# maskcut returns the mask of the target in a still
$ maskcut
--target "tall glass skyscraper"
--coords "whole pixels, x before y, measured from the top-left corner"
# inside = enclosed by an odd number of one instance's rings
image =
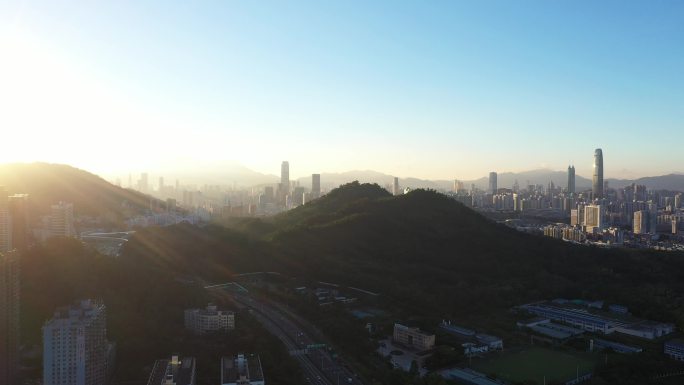
[[[569,166],[568,169],[568,173],[567,192],[573,195],[576,191],[575,190],[575,179],[576,181],[575,174],[575,170],[574,166]]]
[[[603,198],[604,194],[604,188],[603,165],[603,157],[601,149],[596,149],[594,154],[593,175],[593,189],[592,187],[593,194],[593,198]]]

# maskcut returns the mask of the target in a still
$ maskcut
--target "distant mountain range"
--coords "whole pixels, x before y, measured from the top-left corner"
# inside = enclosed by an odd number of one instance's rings
[[[511,172],[497,173],[498,188],[512,188],[516,180],[522,188],[530,184],[537,184],[548,185],[551,181],[557,186],[567,187],[567,173],[563,171],[556,171],[545,169],[534,170],[516,173]],[[331,188],[357,180],[362,183],[377,183],[382,186],[392,184],[394,176],[375,171],[366,170],[362,171],[351,171],[340,173],[321,173],[321,185]],[[684,191],[684,174],[670,174],[659,176],[638,178],[633,180],[629,179],[606,179],[611,188],[622,188],[633,183],[644,185],[650,189],[659,189],[679,191]],[[453,190],[454,180],[428,180],[416,178],[399,178],[400,188],[427,188],[439,190]],[[488,185],[488,176],[473,180],[462,180],[466,189],[470,189],[471,183],[481,189],[486,189]],[[592,183],[591,179],[576,175],[576,189],[581,190],[590,189]],[[311,186],[311,177],[303,177],[296,180],[304,186]]]

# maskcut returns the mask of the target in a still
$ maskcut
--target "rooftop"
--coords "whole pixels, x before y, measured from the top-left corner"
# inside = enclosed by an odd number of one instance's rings
[[[238,354],[237,356],[231,357],[221,357],[221,383],[228,383],[235,382],[242,378],[252,381],[260,381],[264,379],[259,355],[252,354],[248,355],[242,354]]]

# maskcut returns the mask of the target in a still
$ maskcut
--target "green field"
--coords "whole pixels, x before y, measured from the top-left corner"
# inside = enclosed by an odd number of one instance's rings
[[[477,361],[473,361],[473,369],[512,382],[519,382],[530,380],[542,384],[545,376],[547,383],[554,381],[565,381],[575,378],[578,366],[580,375],[592,371],[595,366],[595,356],[590,354],[572,353],[544,348],[536,347],[520,351],[506,352],[488,357]]]

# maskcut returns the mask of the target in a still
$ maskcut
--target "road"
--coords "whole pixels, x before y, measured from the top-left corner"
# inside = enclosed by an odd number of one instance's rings
[[[317,345],[321,342],[315,340],[292,319],[291,313],[286,313],[275,306],[265,301],[259,301],[246,294],[233,293],[232,297],[238,304],[250,308],[257,319],[267,330],[281,340],[292,355],[300,363],[309,384],[316,385],[364,385],[345,365],[333,359],[325,349],[306,348],[311,345]]]

